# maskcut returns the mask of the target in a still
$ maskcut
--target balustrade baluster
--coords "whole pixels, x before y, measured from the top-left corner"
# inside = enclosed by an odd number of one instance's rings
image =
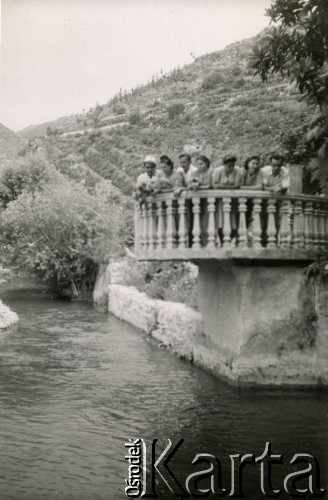
[[[231,197],[223,197],[222,201],[223,205],[223,247],[229,247],[231,244],[231,222],[230,218],[231,212]]]
[[[294,201],[293,221],[292,228],[292,247],[295,248],[301,248],[303,245],[303,229],[304,225],[302,207],[302,201]]]
[[[164,247],[165,236],[164,231],[164,217],[163,202],[161,201],[157,201],[157,214],[158,218],[157,229],[157,249],[160,250]]]
[[[208,197],[207,202],[207,207],[209,215],[208,220],[208,227],[207,231],[208,235],[207,247],[211,249],[215,248],[216,246],[216,236],[217,238],[215,227],[215,198],[213,197]]]
[[[311,202],[306,202],[305,204],[304,217],[304,240],[305,248],[310,250],[313,246],[313,203]]]
[[[319,231],[319,208],[318,203],[316,203],[314,204],[313,215],[313,244],[315,248],[318,248],[319,246],[319,238],[320,240]]]
[[[139,237],[138,241],[140,250],[143,249],[144,245],[144,216],[143,211],[141,206],[140,205],[138,209],[139,211]]]
[[[147,204],[147,208],[148,228],[148,249],[152,251],[155,247],[155,243],[154,236],[155,238],[154,229],[155,226],[154,222],[154,218],[153,207],[152,201],[148,200]]]
[[[322,250],[326,249],[325,248],[325,216],[324,207],[321,201],[318,205],[319,209],[318,213],[319,217],[319,248]]]
[[[140,212],[139,205],[140,204],[136,203],[134,205],[134,248],[136,253],[138,253],[139,248],[140,230]]]
[[[276,248],[277,246],[277,232],[275,216],[276,210],[276,199],[274,198],[270,198],[269,200],[268,198],[267,209],[268,216],[267,231],[267,248]]]
[[[253,224],[253,245],[251,245],[255,248],[259,248],[262,247],[261,239],[262,233],[260,214],[261,214],[261,208],[262,199],[260,198],[254,198],[253,201],[253,208],[252,212]]]
[[[167,207],[166,212],[166,240],[167,244],[166,245],[168,249],[172,249],[174,245],[175,239],[175,232],[174,228],[175,226],[173,218],[173,204],[172,199],[167,199],[166,203]]]
[[[193,222],[193,228],[192,233],[193,237],[192,246],[193,249],[199,249],[200,247],[200,200],[197,196],[192,199]]]
[[[328,206],[326,202],[323,206],[324,217],[325,235],[325,250],[327,249],[328,243]]]
[[[178,209],[179,209],[177,200],[173,200],[172,203],[173,226],[173,247],[177,247],[178,245],[178,232],[177,227],[179,216]]]
[[[178,234],[179,238],[179,242],[178,246],[180,250],[186,248],[187,244],[187,240],[186,221],[186,210],[185,199],[184,197],[180,197],[178,201],[179,226]]]
[[[291,204],[289,200],[284,199],[281,204],[280,215],[281,218],[280,223],[280,247],[285,248],[290,247],[291,243],[291,231],[290,222]]]
[[[148,250],[148,216],[146,203],[144,203],[142,207],[143,221],[143,248],[144,250]]]
[[[247,237],[246,216],[246,212],[247,208],[246,201],[247,203],[247,198],[242,197],[238,199],[239,220],[238,237],[238,246],[242,248],[246,248],[247,246]]]

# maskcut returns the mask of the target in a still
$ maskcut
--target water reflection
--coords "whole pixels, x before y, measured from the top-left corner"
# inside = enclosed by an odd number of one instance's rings
[[[323,393],[291,391],[239,391],[224,384],[187,363],[175,358],[163,349],[154,347],[131,327],[86,305],[55,302],[37,293],[19,291],[7,293],[4,299],[21,317],[17,331],[1,338],[0,365],[0,481],[1,500],[94,499],[124,499],[124,479],[127,475],[127,464],[124,460],[124,441],[130,437],[142,437],[149,443],[155,438],[177,440],[185,438],[184,445],[172,462],[178,477],[183,479],[191,470],[191,459],[199,452],[214,453],[224,464],[225,481],[229,482],[230,467],[228,457],[232,453],[262,453],[267,440],[273,444],[273,451],[284,455],[287,461],[297,452],[306,452],[316,455],[321,465],[322,473],[326,478],[328,432],[327,421],[327,395]],[[250,468],[246,475],[248,498],[260,498],[258,470]],[[176,498],[166,492],[165,498]],[[161,484],[159,490],[165,491]]]

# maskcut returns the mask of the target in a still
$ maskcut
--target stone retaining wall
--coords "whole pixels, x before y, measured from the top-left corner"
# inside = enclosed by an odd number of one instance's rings
[[[294,307],[297,312],[296,316],[286,314],[294,330],[284,327],[283,332],[273,330],[268,332],[268,339],[264,346],[262,337],[268,331],[262,327],[258,327],[259,335],[250,335],[248,330],[254,324],[249,321],[260,321],[263,307],[259,307],[257,313],[248,307],[241,307],[252,298],[251,291],[263,290],[255,302],[260,306],[267,299],[266,314],[270,314],[269,323],[275,326],[273,316],[276,312],[272,298],[272,289],[244,286],[237,287],[245,296],[238,308],[229,297],[229,287],[233,286],[233,280],[225,282],[222,278],[214,289],[209,278],[204,288],[200,282],[201,301],[207,299],[210,308],[204,321],[202,314],[180,303],[152,299],[135,288],[126,285],[126,265],[121,262],[110,263],[98,281],[99,285],[96,296],[106,302],[109,312],[120,319],[128,322],[170,349],[176,354],[188,360],[231,383],[241,386],[268,386],[305,387],[328,386],[328,364],[327,360],[328,344],[328,316],[327,312],[328,296],[327,287],[313,282],[306,285],[316,298],[315,302],[306,294],[298,292],[303,290],[304,285],[300,275],[295,277],[292,288],[281,294],[280,309],[284,306],[281,301],[288,296],[287,304]],[[297,321],[302,321],[307,314],[311,324],[306,327],[308,338],[300,332],[294,332]],[[220,321],[210,321],[215,312],[219,313]],[[261,278],[261,270],[257,269],[257,279]],[[281,287],[286,282],[281,278]],[[300,306],[296,307],[299,299]],[[236,325],[239,320],[242,324]]]
[[[171,302],[151,299],[144,293],[139,292],[136,288],[117,284],[110,284],[108,287],[108,311],[119,318],[132,324],[164,345],[171,348],[177,355],[193,361],[193,351],[194,345],[201,342],[204,335],[203,330],[202,317],[198,312],[180,303]]]

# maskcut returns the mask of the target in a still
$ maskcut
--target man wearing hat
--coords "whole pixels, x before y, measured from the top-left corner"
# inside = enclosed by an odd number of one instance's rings
[[[142,205],[145,201],[148,195],[154,194],[157,188],[158,174],[156,170],[156,160],[155,156],[151,155],[147,155],[143,161],[145,172],[139,175],[137,179],[136,186],[135,199],[139,201]]]
[[[214,189],[238,189],[242,184],[243,178],[242,171],[239,167],[235,165],[237,160],[236,156],[232,154],[227,154],[223,159],[223,166],[216,167],[213,172],[212,183]]]
[[[137,189],[143,187],[147,190],[153,185],[156,180],[156,160],[155,156],[151,155],[147,155],[145,158],[143,163],[144,165],[145,172],[138,176],[137,181]]]

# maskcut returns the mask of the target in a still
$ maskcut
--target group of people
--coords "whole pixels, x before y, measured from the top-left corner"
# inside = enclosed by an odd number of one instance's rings
[[[236,166],[237,157],[231,153],[225,156],[221,166],[212,167],[210,160],[207,156],[201,154],[195,160],[195,164],[192,163],[192,159],[190,154],[183,152],[179,155],[179,167],[175,169],[172,159],[166,155],[161,155],[158,169],[156,159],[153,155],[146,155],[144,162],[145,172],[138,177],[136,188],[135,197],[142,207],[148,197],[163,192],[173,192],[175,198],[179,197],[183,190],[194,190],[225,189],[266,190],[276,194],[287,194],[290,182],[289,170],[284,164],[283,156],[277,153],[272,154],[270,158],[270,164],[262,167],[260,157],[256,155],[248,157],[243,167]],[[222,200],[220,199],[216,202],[215,219],[216,232],[222,242],[223,236],[223,213]],[[205,246],[207,241],[208,212],[206,203],[201,203],[201,241]],[[230,217],[231,239],[236,238],[238,226],[238,210],[236,205],[237,199],[233,198]],[[186,220],[190,247],[192,239],[193,218],[190,200],[186,200]],[[248,228],[252,225],[252,206],[247,206],[246,218]],[[264,218],[262,224],[266,225]],[[275,223],[279,224],[278,218]]]
[[[175,196],[179,196],[182,190],[187,189],[195,190],[208,189],[232,189],[267,190],[276,193],[285,194],[288,190],[290,181],[288,168],[284,164],[283,156],[275,153],[270,156],[270,165],[262,167],[260,157],[255,155],[248,158],[243,168],[236,165],[237,159],[235,155],[231,154],[224,156],[222,166],[212,167],[209,158],[204,155],[199,155],[193,165],[190,154],[182,152],[179,156],[179,167],[175,170],[173,161],[166,155],[161,155],[158,169],[156,159],[153,155],[146,155],[144,162],[145,172],[138,177],[137,184],[136,197],[140,199],[146,196],[162,192],[173,191]]]

